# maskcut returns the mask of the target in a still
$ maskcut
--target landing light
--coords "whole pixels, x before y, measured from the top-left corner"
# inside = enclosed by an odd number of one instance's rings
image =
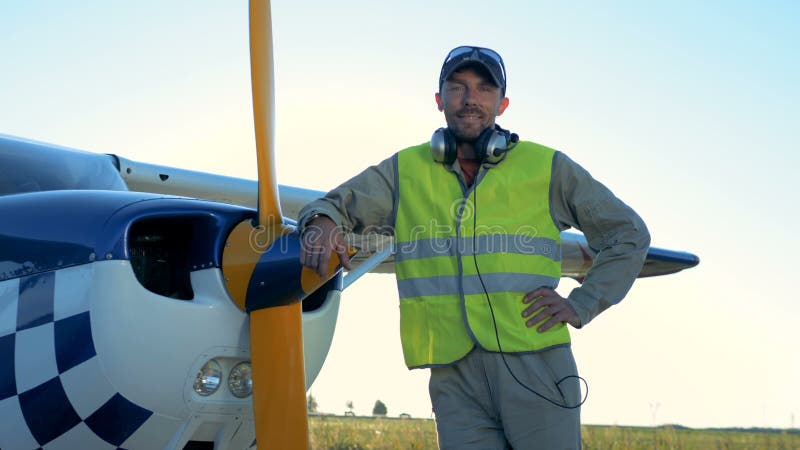
[[[193,386],[194,391],[201,396],[208,396],[216,392],[220,384],[222,373],[221,367],[217,361],[213,359],[211,359],[198,371]]]
[[[252,373],[251,364],[248,362],[241,362],[234,367],[231,371],[228,380],[228,386],[231,393],[238,398],[244,398],[252,394],[253,385],[252,384]]]

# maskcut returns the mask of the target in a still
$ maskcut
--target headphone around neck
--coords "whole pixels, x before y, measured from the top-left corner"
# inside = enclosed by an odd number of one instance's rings
[[[497,124],[484,130],[479,136],[474,144],[477,160],[483,163],[485,162],[495,164],[501,161],[504,157],[506,153],[515,147],[519,139],[518,135],[502,128]],[[451,131],[447,128],[439,128],[432,135],[430,144],[433,158],[435,161],[444,163],[448,165],[452,164],[457,158],[457,142],[455,137]]]

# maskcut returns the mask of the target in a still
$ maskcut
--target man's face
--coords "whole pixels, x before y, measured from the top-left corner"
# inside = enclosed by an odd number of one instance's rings
[[[444,112],[445,118],[450,131],[454,134],[457,140],[467,142],[474,142],[483,130],[494,125],[496,117],[502,114],[508,105],[508,99],[503,96],[500,88],[474,69],[468,68],[453,73],[450,78],[443,83],[441,92],[436,94],[436,99],[439,110]]]

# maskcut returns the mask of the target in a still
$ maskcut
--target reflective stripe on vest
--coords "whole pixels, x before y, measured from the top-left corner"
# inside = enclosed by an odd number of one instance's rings
[[[529,352],[569,343],[567,327],[560,324],[544,334],[526,326],[521,313],[528,305],[521,302],[525,294],[541,286],[556,287],[561,274],[561,248],[560,233],[551,216],[549,206],[549,190],[554,150],[529,142],[520,142],[500,164],[488,170],[482,169],[471,189],[463,187],[456,175],[432,160],[429,143],[409,148],[398,153],[398,202],[395,226],[395,263],[401,311],[401,334],[406,365],[411,368],[447,365],[465,356],[476,343],[488,351]],[[499,336],[500,348],[495,335],[495,326]]]

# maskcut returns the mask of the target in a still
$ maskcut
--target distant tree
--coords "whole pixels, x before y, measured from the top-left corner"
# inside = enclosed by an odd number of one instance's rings
[[[307,409],[309,413],[315,413],[317,412],[318,404],[316,400],[312,394],[309,394],[307,398]]]
[[[385,404],[381,401],[377,399],[372,412],[374,416],[386,416],[387,412],[387,408]]]
[[[348,411],[347,410],[346,415],[350,416],[354,416],[354,405],[352,400],[348,400],[346,403],[346,407]]]

